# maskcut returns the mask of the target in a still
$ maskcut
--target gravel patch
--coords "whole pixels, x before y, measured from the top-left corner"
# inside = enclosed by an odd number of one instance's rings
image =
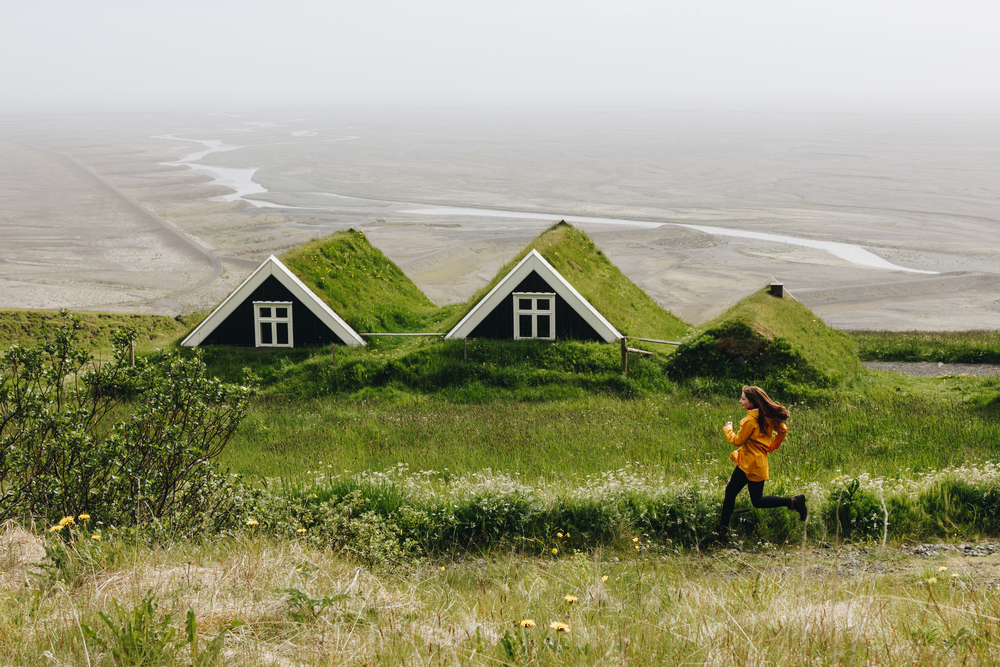
[[[867,368],[882,371],[887,371],[916,376],[987,376],[1000,375],[1000,365],[992,364],[970,364],[956,363],[952,364],[939,362],[892,362],[868,361],[861,364]]]

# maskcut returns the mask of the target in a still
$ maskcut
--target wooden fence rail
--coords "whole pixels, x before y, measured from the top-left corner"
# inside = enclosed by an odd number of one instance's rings
[[[628,353],[640,354],[648,356],[652,355],[652,352],[635,348],[628,347],[627,342],[630,337],[623,336],[620,340],[621,350],[621,370],[623,377],[627,377],[627,357]],[[631,337],[632,340],[652,343],[672,345],[680,345],[680,342],[635,337]]]

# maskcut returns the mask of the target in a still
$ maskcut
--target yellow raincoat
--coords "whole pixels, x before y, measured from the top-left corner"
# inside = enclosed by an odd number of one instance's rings
[[[739,431],[737,432],[727,425],[723,429],[728,441],[738,449],[730,454],[730,458],[746,473],[747,479],[754,482],[767,480],[769,475],[767,458],[767,454],[778,449],[788,431],[787,425],[783,422],[773,429],[776,433],[773,438],[771,433],[764,433],[760,430],[757,418],[759,410],[753,409],[748,411],[747,416],[740,421]]]

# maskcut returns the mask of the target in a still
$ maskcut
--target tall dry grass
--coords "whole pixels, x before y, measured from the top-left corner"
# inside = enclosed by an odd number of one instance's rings
[[[75,563],[57,568],[25,564],[25,551],[1,551],[0,663],[24,665],[115,665],[109,651],[87,640],[86,626],[104,633],[98,612],[110,613],[115,602],[129,610],[154,595],[158,620],[170,613],[180,633],[186,611],[192,609],[203,637],[210,637],[239,620],[245,624],[227,633],[220,663],[236,665],[448,665],[549,664],[600,665],[670,664],[747,665],[881,664],[996,664],[1000,563],[996,557],[973,559],[955,555],[931,558],[904,555],[898,548],[774,550],[763,545],[744,551],[666,553],[641,534],[627,551],[596,551],[525,559],[508,553],[480,559],[438,561],[391,575],[373,574],[340,553],[310,547],[307,541],[269,538],[250,532],[242,537],[150,546],[111,536],[86,553],[71,553]],[[191,664],[188,648],[180,643],[163,664]],[[37,540],[16,531],[8,531],[3,544],[26,541],[37,549]]]

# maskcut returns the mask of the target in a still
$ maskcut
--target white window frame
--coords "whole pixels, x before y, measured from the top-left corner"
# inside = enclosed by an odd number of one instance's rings
[[[294,347],[294,342],[292,320],[292,308],[293,302],[287,301],[253,301],[255,343],[256,347]],[[288,344],[277,343],[275,323],[288,323]],[[271,337],[272,343],[261,343],[261,323],[271,323],[272,336]],[[288,316],[284,318],[279,318],[273,315],[274,309],[280,307],[287,307]],[[261,317],[260,308],[272,308],[272,317]]]
[[[514,323],[514,340],[527,339],[554,340],[556,328],[555,315],[556,293],[541,293],[532,292],[528,293],[513,293]],[[535,335],[525,336],[520,336],[520,315],[532,315],[532,333],[537,335],[537,318],[539,314],[550,316],[550,335],[544,338]],[[549,310],[537,310],[537,299],[549,299],[550,306]],[[531,309],[527,310],[519,308],[521,299],[531,299]]]

